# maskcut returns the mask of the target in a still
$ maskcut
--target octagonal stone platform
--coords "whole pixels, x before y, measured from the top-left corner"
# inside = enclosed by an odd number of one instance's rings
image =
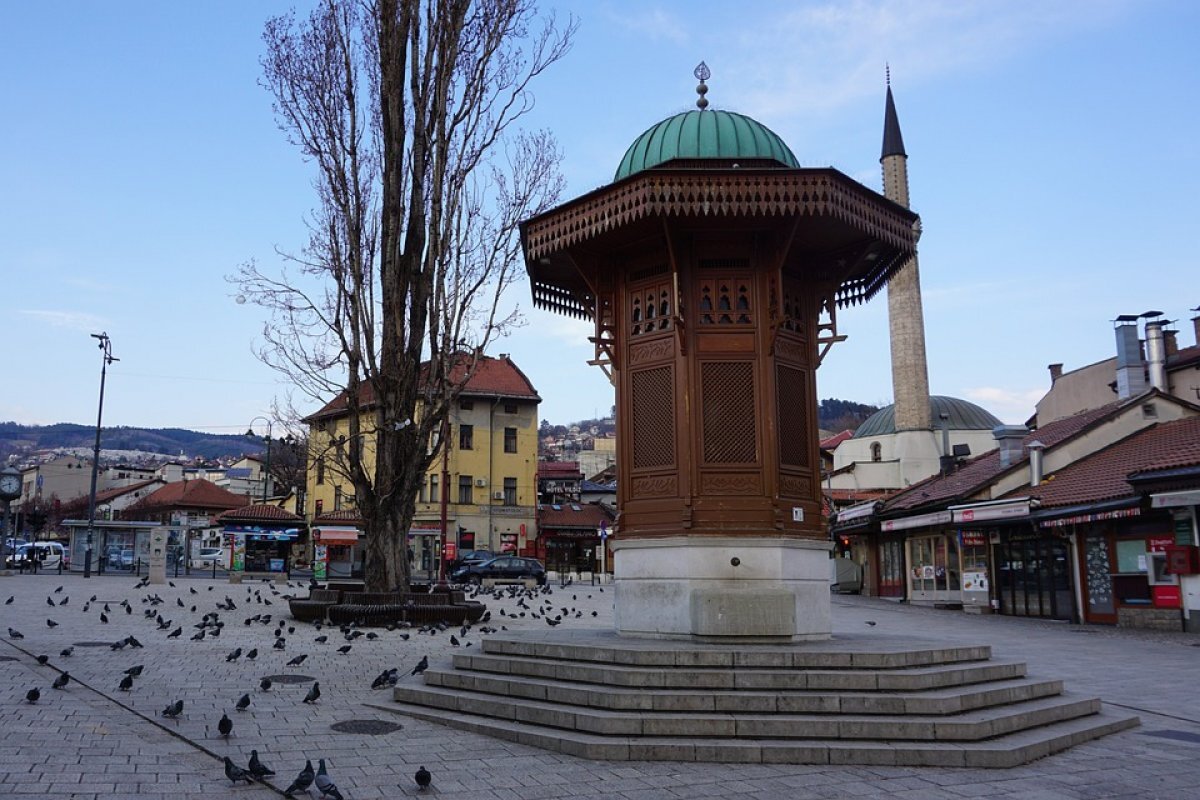
[[[424,673],[424,683],[397,687],[389,710],[461,729],[592,759],[977,767],[1012,767],[1138,724],[1137,716],[1103,707],[1099,699],[1066,693],[1060,680],[1028,676],[1025,663],[992,658],[991,648],[910,641],[897,637],[840,635],[830,641],[774,645],[723,645],[627,639],[605,630],[552,631],[494,636],[482,641],[482,652],[455,654],[452,665],[434,665]]]

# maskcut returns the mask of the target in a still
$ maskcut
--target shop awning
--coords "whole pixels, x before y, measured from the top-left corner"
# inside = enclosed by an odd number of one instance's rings
[[[836,522],[840,524],[870,517],[881,504],[877,501],[870,501],[847,508],[843,509],[837,512]]]
[[[966,505],[952,506],[948,509],[953,514],[952,521],[959,524],[966,524],[995,521],[1000,521],[1028,517],[1032,509],[1037,507],[1039,501],[1028,498],[1020,498],[1012,500],[988,501]]]
[[[1195,505],[1200,505],[1200,490],[1188,490],[1151,494],[1151,508],[1159,508],[1183,507]]]
[[[322,526],[313,530],[316,535],[316,543],[321,544],[356,544],[359,538],[359,529],[350,527]]]
[[[880,526],[882,531],[887,532],[952,523],[952,512],[948,511],[937,512],[881,521]]]

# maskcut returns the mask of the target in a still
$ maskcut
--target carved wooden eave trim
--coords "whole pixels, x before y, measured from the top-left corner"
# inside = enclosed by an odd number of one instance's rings
[[[662,170],[639,173],[624,181],[593,192],[527,221],[522,228],[527,260],[541,259],[617,228],[653,216],[832,216],[909,255],[915,252],[915,214],[831,169],[803,169],[724,172]]]

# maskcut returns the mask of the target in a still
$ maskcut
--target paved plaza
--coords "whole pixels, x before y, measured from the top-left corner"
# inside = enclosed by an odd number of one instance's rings
[[[1030,676],[1065,679],[1069,691],[1093,695],[1142,715],[1142,726],[1012,770],[601,762],[584,760],[450,729],[391,713],[391,691],[369,687],[381,670],[398,667],[403,683],[423,655],[434,665],[449,663],[454,633],[463,647],[478,647],[482,633],[377,630],[348,642],[336,627],[315,628],[290,620],[284,593],[307,594],[302,587],[180,578],[170,585],[135,588],[136,577],[91,577],[49,574],[0,577],[0,794],[52,798],[190,798],[279,796],[308,759],[323,759],[345,798],[445,797],[505,800],[583,797],[612,798],[1020,798],[1027,800],[1200,797],[1200,636],[1129,631],[925,609],[869,598],[834,596],[834,629],[836,633],[992,645],[994,657],[1027,661]],[[565,627],[611,627],[612,587],[552,584],[552,594],[523,601],[486,597],[494,628],[545,630],[545,619],[531,616],[547,598]],[[225,754],[244,767],[253,748],[277,774],[270,785],[231,785],[221,770]],[[218,635],[192,640],[203,616],[215,612],[224,624]],[[420,794],[411,776],[424,764],[433,774],[433,788]],[[119,690],[125,669],[144,665],[129,692]],[[162,717],[162,710],[179,699],[185,704],[178,721]],[[294,684],[277,677],[268,692],[258,689],[264,676],[301,676]],[[402,726],[386,733],[359,733],[373,722]],[[132,636],[145,647],[114,650],[111,644]],[[313,678],[320,683],[320,700],[303,703]],[[223,712],[234,722],[228,740],[217,729]],[[72,679],[63,691],[50,688],[62,669]],[[26,703],[26,693],[36,686],[42,693],[36,704]],[[234,706],[245,692],[252,701],[244,712]],[[161,629],[147,608],[171,623]],[[284,648],[274,648],[280,622]],[[286,662],[307,655],[298,667]]]

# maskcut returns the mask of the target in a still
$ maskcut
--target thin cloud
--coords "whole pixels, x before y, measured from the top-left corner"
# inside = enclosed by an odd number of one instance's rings
[[[632,11],[625,9],[618,11],[610,8],[605,10],[605,15],[610,21],[627,30],[644,36],[655,41],[668,40],[677,44],[685,43],[689,38],[686,28],[680,19],[674,14],[659,8],[648,8]]]
[[[984,386],[968,388],[964,392],[967,398],[977,403],[1003,420],[1021,423],[1028,419],[1034,413],[1036,404],[1045,394],[1045,389],[1034,389],[1016,390]]]
[[[17,312],[25,316],[33,318],[54,327],[64,328],[86,332],[94,332],[101,329],[105,326],[105,319],[96,315],[84,312],[49,310],[36,310],[28,309]]]

